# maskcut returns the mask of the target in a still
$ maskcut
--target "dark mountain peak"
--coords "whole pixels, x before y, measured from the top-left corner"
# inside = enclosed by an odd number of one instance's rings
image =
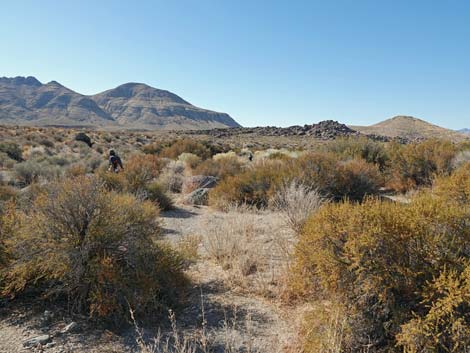
[[[25,77],[21,76],[11,78],[7,77],[0,77],[0,83],[18,86],[22,85],[33,86],[38,87],[42,85],[42,83],[34,77],[32,76]]]

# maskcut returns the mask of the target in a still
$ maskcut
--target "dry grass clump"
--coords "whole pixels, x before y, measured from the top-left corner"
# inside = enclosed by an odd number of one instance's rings
[[[274,196],[271,201],[272,206],[281,212],[285,220],[286,224],[298,234],[302,229],[308,217],[317,211],[324,202],[323,198],[318,191],[310,187],[305,186],[297,181],[292,181],[291,183],[281,187]]]
[[[264,351],[254,345],[255,337],[253,331],[253,323],[250,315],[246,315],[242,324],[239,320],[236,307],[233,308],[233,317],[230,317],[226,314],[222,324],[223,328],[223,337],[219,338],[212,331],[207,328],[206,314],[204,306],[203,295],[201,295],[201,312],[202,322],[200,327],[195,333],[191,334],[186,333],[178,328],[176,317],[173,311],[169,311],[169,320],[171,324],[171,332],[164,336],[159,329],[155,336],[150,340],[146,338],[143,331],[139,326],[135,318],[134,312],[131,309],[131,314],[136,334],[136,342],[141,352],[146,353],[205,353],[216,352],[223,348],[223,352],[232,353],[260,353]],[[248,338],[248,342],[243,342],[240,336],[240,330],[246,331]],[[271,353],[278,353],[283,352],[282,347],[276,347]]]
[[[186,280],[182,272],[182,262],[174,251],[155,242],[160,234],[157,209],[149,202],[143,202],[128,194],[116,194],[105,190],[98,178],[83,176],[53,184],[33,201],[33,205],[29,210],[12,212],[9,219],[14,218],[15,227],[9,229],[7,247],[11,257],[9,264],[2,273],[4,280],[2,291],[5,296],[16,296],[33,289],[39,291],[43,297],[67,299],[69,309],[75,312],[84,313],[94,318],[103,318],[117,322],[125,321],[128,316],[128,305],[136,308],[141,316],[159,313],[162,308],[177,304],[183,293]]]
[[[213,224],[211,228],[207,230],[207,234],[203,239],[203,245],[209,257],[213,259],[225,269],[231,269],[246,275],[253,271],[256,271],[257,263],[257,256],[254,247],[250,246],[256,239],[254,218],[246,215],[241,215],[232,210],[228,212],[229,216],[222,218],[217,224]]]
[[[182,190],[182,186],[184,181],[185,171],[185,166],[183,162],[179,161],[170,161],[164,168],[161,173],[158,179],[161,185],[168,191],[176,193],[180,193]]]
[[[327,303],[318,303],[303,314],[303,318],[299,333],[304,346],[300,351],[305,352],[332,353],[343,353],[346,338],[351,335],[350,328],[347,321],[347,316],[344,305],[340,302],[333,299]],[[367,345],[356,352],[365,353],[369,352]]]
[[[202,234],[203,255],[215,262],[225,271],[225,283],[231,288],[270,297],[278,295],[281,290],[280,283],[285,274],[289,259],[289,255],[291,250],[292,232],[286,228],[278,214],[268,210],[260,211],[252,207],[235,205],[228,208],[225,213],[215,213],[204,224],[204,234]]]
[[[314,301],[335,299],[344,305],[344,311],[339,320],[346,323],[342,329],[341,352],[358,352],[366,347],[371,352],[402,352],[422,352],[425,346],[431,352],[458,351],[468,342],[470,323],[470,308],[466,299],[468,294],[468,264],[470,253],[468,249],[470,209],[467,202],[424,193],[408,204],[397,204],[375,200],[368,200],[361,204],[340,203],[326,205],[308,220],[302,232],[295,254],[295,262],[290,280],[292,295]],[[305,335],[305,352],[318,352],[322,346],[311,336]],[[312,317],[309,325],[328,326],[320,317]]]

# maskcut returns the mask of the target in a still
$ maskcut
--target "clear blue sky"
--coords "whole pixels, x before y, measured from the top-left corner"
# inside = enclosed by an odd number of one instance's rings
[[[81,93],[92,94],[130,81],[141,82],[174,92],[195,105],[228,113],[244,126],[310,124],[327,118],[351,124],[371,124],[395,115],[412,115],[449,128],[470,127],[470,1],[397,0],[301,1],[170,0],[162,1],[83,1],[16,0],[1,2],[0,36],[2,51],[0,58],[0,76],[32,75],[44,82],[55,80]]]

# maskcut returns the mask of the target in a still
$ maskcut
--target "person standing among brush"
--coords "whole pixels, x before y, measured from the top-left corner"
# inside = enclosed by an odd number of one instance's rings
[[[114,171],[112,172],[118,173],[119,171],[124,169],[123,164],[120,157],[119,157],[113,149],[112,148],[109,152],[109,171]]]

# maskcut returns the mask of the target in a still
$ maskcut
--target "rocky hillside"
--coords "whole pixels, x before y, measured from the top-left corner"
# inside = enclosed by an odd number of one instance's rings
[[[299,136],[313,137],[314,138],[324,140],[332,140],[338,137],[355,136],[363,136],[365,135],[351,128],[344,124],[331,120],[325,120],[315,124],[301,126],[297,125],[283,128],[274,126],[245,128],[245,127],[205,130],[200,130],[186,131],[185,134],[207,135],[219,138],[241,135],[248,136],[276,136],[280,137]],[[389,141],[393,139],[385,136],[370,134],[366,137],[379,141]],[[407,139],[395,138],[400,142],[407,142]]]
[[[88,126],[118,128],[147,129],[205,129],[235,127],[241,126],[227,114],[203,109],[194,106],[173,93],[137,83],[128,83],[107,91],[91,96],[82,95],[69,89],[54,81],[43,84],[33,77],[19,77],[11,78],[1,77],[0,82],[0,124],[76,126]]]
[[[458,132],[438,126],[432,124],[420,119],[408,116],[397,116],[392,118],[370,126],[351,126],[351,128],[365,134],[370,134],[381,135],[391,137],[398,137],[410,140],[417,140],[429,138],[444,138],[456,141],[459,141],[465,139],[464,135]]]
[[[90,98],[77,93],[65,87],[54,81],[43,84],[33,77],[18,77],[14,78],[0,78],[0,123],[4,123],[42,125],[52,124],[59,125],[95,125],[100,126],[112,123],[113,119],[104,111]]]
[[[316,124],[300,126],[297,125],[283,128],[271,126],[246,128],[242,127],[227,129],[222,129],[204,130],[192,131],[192,133],[197,134],[212,135],[210,136],[220,137],[238,135],[248,135],[246,134],[262,136],[308,136],[328,140],[341,136],[346,136],[359,135],[358,132],[339,122],[330,120],[326,120]]]

